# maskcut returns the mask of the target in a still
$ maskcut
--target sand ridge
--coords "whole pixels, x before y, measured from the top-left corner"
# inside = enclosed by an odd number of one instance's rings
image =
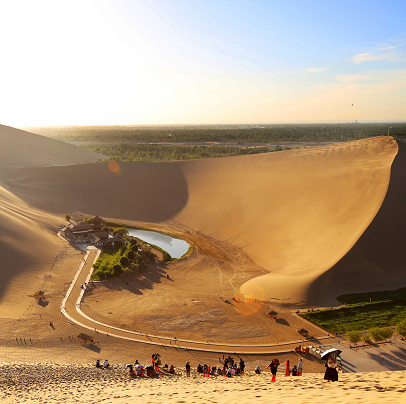
[[[0,125],[0,169],[25,166],[25,167],[76,164],[94,162],[98,159],[105,158],[102,155],[61,141],[34,134],[26,131],[10,127],[4,125]]]

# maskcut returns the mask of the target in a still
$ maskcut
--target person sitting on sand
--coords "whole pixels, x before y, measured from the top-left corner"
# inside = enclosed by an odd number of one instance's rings
[[[171,364],[170,368],[169,373],[174,374],[175,372],[173,364]]]
[[[255,368],[255,373],[257,374],[261,374],[261,369],[259,365],[258,364]]]
[[[292,376],[297,376],[298,374],[297,366],[295,364],[292,370]]]
[[[101,364],[99,359],[97,359],[95,365],[95,367],[99,368],[100,366],[101,368]]]
[[[135,374],[134,375],[133,365],[131,364],[127,364],[129,365],[126,365],[127,370],[128,368],[129,376],[134,376]]]
[[[197,373],[203,373],[203,366],[200,364],[198,364],[197,367]]]
[[[219,376],[223,374],[222,370],[219,366],[219,368],[217,368],[217,375],[219,375]]]
[[[110,366],[108,361],[106,358],[103,363],[103,367],[106,369]]]

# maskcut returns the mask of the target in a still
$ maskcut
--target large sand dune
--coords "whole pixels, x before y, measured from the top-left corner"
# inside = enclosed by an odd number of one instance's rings
[[[318,301],[320,294],[315,285],[331,288],[330,279],[339,279],[344,291],[358,288],[348,284],[347,280],[358,281],[358,277],[352,273],[333,266],[348,253],[373,220],[380,208],[388,189],[392,163],[398,151],[398,144],[390,136],[307,149],[248,156],[175,162],[148,163],[144,162],[122,163],[119,172],[112,172],[105,163],[49,167],[40,167],[41,161],[37,161],[37,167],[13,168],[9,157],[9,169],[0,173],[0,184],[3,188],[0,198],[0,249],[9,264],[0,271],[8,273],[2,296],[3,303],[11,279],[17,280],[31,271],[31,259],[37,259],[37,265],[51,258],[44,253],[51,245],[47,232],[50,226],[56,226],[66,213],[83,212],[117,219],[141,222],[179,224],[192,233],[200,232],[240,248],[259,266],[269,271],[269,275],[254,279],[243,285],[243,293],[265,299],[274,298],[297,302],[307,300]],[[385,271],[387,281],[404,280],[399,266],[389,268],[383,258],[376,262],[377,271]],[[373,277],[363,279],[360,289],[381,287],[380,281]],[[364,242],[363,254],[367,254],[379,226]],[[404,215],[400,206],[388,207],[391,216]],[[15,253],[19,239],[24,240],[17,260]],[[404,157],[400,156],[395,163],[404,168]],[[335,293],[334,288],[322,299],[329,300]],[[363,263],[353,263],[354,272],[359,270]],[[399,255],[400,243],[394,249],[393,255]],[[11,152],[18,160],[19,152],[17,148]],[[51,164],[46,155],[43,166]],[[355,254],[349,261],[357,260],[359,255]],[[44,218],[37,213],[44,212]],[[385,223],[385,215],[380,222]]]
[[[94,162],[98,159],[105,158],[102,155],[70,144],[7,126],[0,125],[0,169],[4,168],[26,166],[40,166],[59,165],[76,164]]]

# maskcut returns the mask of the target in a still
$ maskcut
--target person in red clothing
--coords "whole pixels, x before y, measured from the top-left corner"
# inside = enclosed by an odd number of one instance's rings
[[[290,362],[288,359],[286,362],[285,372],[285,376],[290,376],[291,372],[290,367]]]

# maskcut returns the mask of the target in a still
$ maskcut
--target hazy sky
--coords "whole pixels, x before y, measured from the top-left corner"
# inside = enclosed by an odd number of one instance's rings
[[[406,120],[406,0],[292,0],[122,0],[112,1],[96,0],[42,1],[0,0],[0,124],[15,126],[121,124],[264,123],[302,121]]]

